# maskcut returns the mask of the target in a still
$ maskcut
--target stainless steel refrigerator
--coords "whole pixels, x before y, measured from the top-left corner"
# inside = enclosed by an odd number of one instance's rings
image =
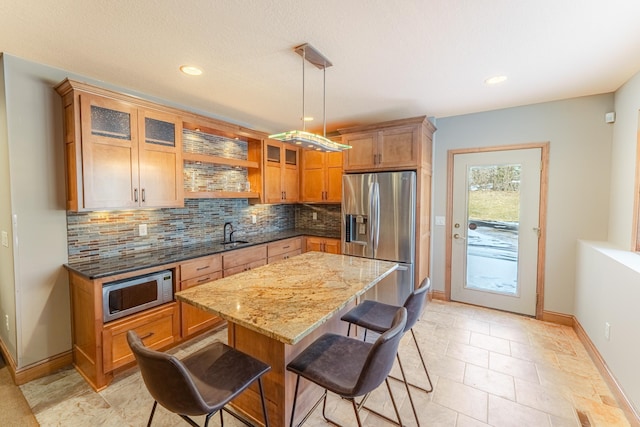
[[[416,171],[411,171],[347,174],[343,176],[342,219],[342,254],[398,262],[399,269],[386,278],[365,294],[365,298],[401,306],[414,288],[415,244],[416,202]]]

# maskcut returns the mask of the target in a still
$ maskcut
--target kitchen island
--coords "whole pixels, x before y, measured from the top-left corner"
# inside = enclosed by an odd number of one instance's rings
[[[276,426],[288,425],[292,407],[296,376],[286,370],[287,364],[320,335],[329,331],[345,334],[347,326],[340,319],[341,315],[354,306],[359,297],[398,267],[397,263],[317,252],[310,252],[176,293],[176,298],[222,317],[228,322],[228,344],[269,364],[273,369],[263,378],[270,423]],[[253,387],[233,401],[233,406],[258,423],[262,420],[258,388]],[[296,413],[301,419],[321,394],[321,390],[304,381],[301,386]]]

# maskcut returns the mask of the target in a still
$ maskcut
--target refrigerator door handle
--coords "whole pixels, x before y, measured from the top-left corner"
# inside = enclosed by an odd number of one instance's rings
[[[369,214],[369,235],[367,239],[369,245],[371,249],[371,256],[375,259],[375,242],[374,235],[376,231],[375,203],[374,195],[376,182],[370,182],[368,190],[369,208],[368,206]]]
[[[374,228],[372,237],[373,241],[373,245],[374,257],[377,257],[378,246],[379,242],[380,224],[380,199],[379,186],[378,182],[373,182],[373,192],[372,199],[373,201],[372,216],[374,216],[373,223],[373,228]]]

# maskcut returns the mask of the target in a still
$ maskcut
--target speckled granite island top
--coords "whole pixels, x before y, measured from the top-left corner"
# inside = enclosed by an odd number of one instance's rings
[[[211,282],[176,293],[177,299],[189,303],[223,318],[286,344],[295,344],[330,318],[337,312],[389,274],[398,267],[397,263],[319,252],[308,252],[291,258]]]

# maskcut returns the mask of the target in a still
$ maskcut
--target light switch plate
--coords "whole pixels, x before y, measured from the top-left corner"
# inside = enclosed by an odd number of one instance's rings
[[[147,234],[147,224],[140,224],[139,227],[139,236],[146,236]]]
[[[2,242],[2,246],[7,247],[9,246],[8,241],[8,234],[6,231],[2,231],[2,236],[1,238]]]
[[[445,217],[443,216],[436,216],[435,219],[435,225],[438,226],[444,226],[445,224]]]

